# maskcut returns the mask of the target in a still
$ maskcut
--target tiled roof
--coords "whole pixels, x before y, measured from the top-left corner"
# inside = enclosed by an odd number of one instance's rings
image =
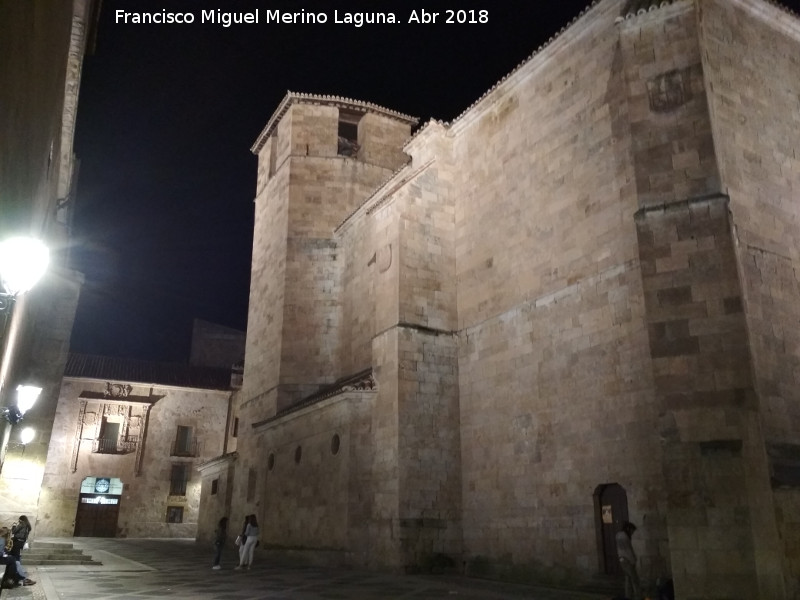
[[[676,2],[678,0],[627,0],[627,1],[620,16],[620,20],[626,20],[653,10],[667,6]],[[775,0],[765,0],[766,3],[775,7],[797,18],[798,14],[782,2]]]
[[[391,117],[414,126],[419,122],[417,118],[372,103],[331,95],[320,95],[300,93],[288,91],[251,148],[252,153],[257,154],[266,142],[278,122],[288,110],[291,105],[296,103],[303,104],[313,104],[334,106],[359,111],[364,113],[369,112]]]
[[[624,7],[621,15],[623,18],[627,18],[666,6],[673,3],[676,0],[628,0]]]
[[[66,364],[64,377],[77,377],[116,381],[202,389],[227,390],[231,389],[231,372],[227,369],[194,366],[178,363],[164,363],[149,361],[70,353]]]

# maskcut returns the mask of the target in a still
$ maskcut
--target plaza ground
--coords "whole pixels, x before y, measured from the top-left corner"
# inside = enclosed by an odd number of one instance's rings
[[[407,599],[422,600],[448,598],[455,600],[607,600],[609,596],[518,585],[445,575],[398,575],[357,570],[291,566],[271,564],[257,551],[253,568],[248,571],[234,571],[237,557],[233,546],[223,555],[222,570],[211,570],[212,549],[188,539],[149,539],[73,538],[68,540],[50,539],[45,541],[69,541],[103,564],[99,566],[51,566],[29,567],[31,577],[37,581],[37,585],[2,591],[2,598],[25,598],[53,600],[144,600],[149,598],[243,600],[267,599],[294,600],[350,599],[367,600]]]

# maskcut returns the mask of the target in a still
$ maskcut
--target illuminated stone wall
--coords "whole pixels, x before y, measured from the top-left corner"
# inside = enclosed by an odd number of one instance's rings
[[[233,498],[234,514],[256,512],[265,524],[266,548],[327,562],[411,570],[450,566],[476,575],[572,585],[619,566],[602,519],[602,490],[620,486],[627,504],[610,512],[616,529],[625,514],[640,527],[634,540],[645,584],[672,574],[680,597],[772,600],[793,597],[798,566],[797,427],[792,401],[797,387],[797,235],[793,192],[798,184],[798,17],[760,0],[637,3],[602,0],[449,125],[431,121],[406,142],[385,109],[328,97],[287,97],[260,138],[251,316]],[[355,104],[366,112],[358,127],[358,151],[344,158],[331,131]],[[372,386],[355,397],[346,379],[369,372]],[[332,456],[328,443],[337,434],[348,453]]]

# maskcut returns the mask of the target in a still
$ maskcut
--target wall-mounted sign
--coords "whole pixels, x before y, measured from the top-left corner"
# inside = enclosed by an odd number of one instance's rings
[[[119,478],[111,477],[86,477],[82,482],[80,492],[83,494],[98,494],[121,495],[123,491],[123,483]]]
[[[114,497],[102,496],[96,496],[94,497],[85,497],[81,498],[81,503],[90,504],[111,505],[115,505],[119,503],[119,499]]]
[[[605,524],[613,524],[613,519],[612,506],[610,505],[602,505],[602,522]]]

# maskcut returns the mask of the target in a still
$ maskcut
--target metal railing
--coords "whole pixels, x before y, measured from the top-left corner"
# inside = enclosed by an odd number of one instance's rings
[[[171,449],[171,456],[182,457],[195,457],[199,456],[199,442],[195,439],[190,440],[177,440],[173,441]]]
[[[115,438],[111,439],[101,438],[93,441],[92,453],[109,454],[128,454],[136,451],[138,443],[138,437],[131,436],[126,439],[119,439]]]

